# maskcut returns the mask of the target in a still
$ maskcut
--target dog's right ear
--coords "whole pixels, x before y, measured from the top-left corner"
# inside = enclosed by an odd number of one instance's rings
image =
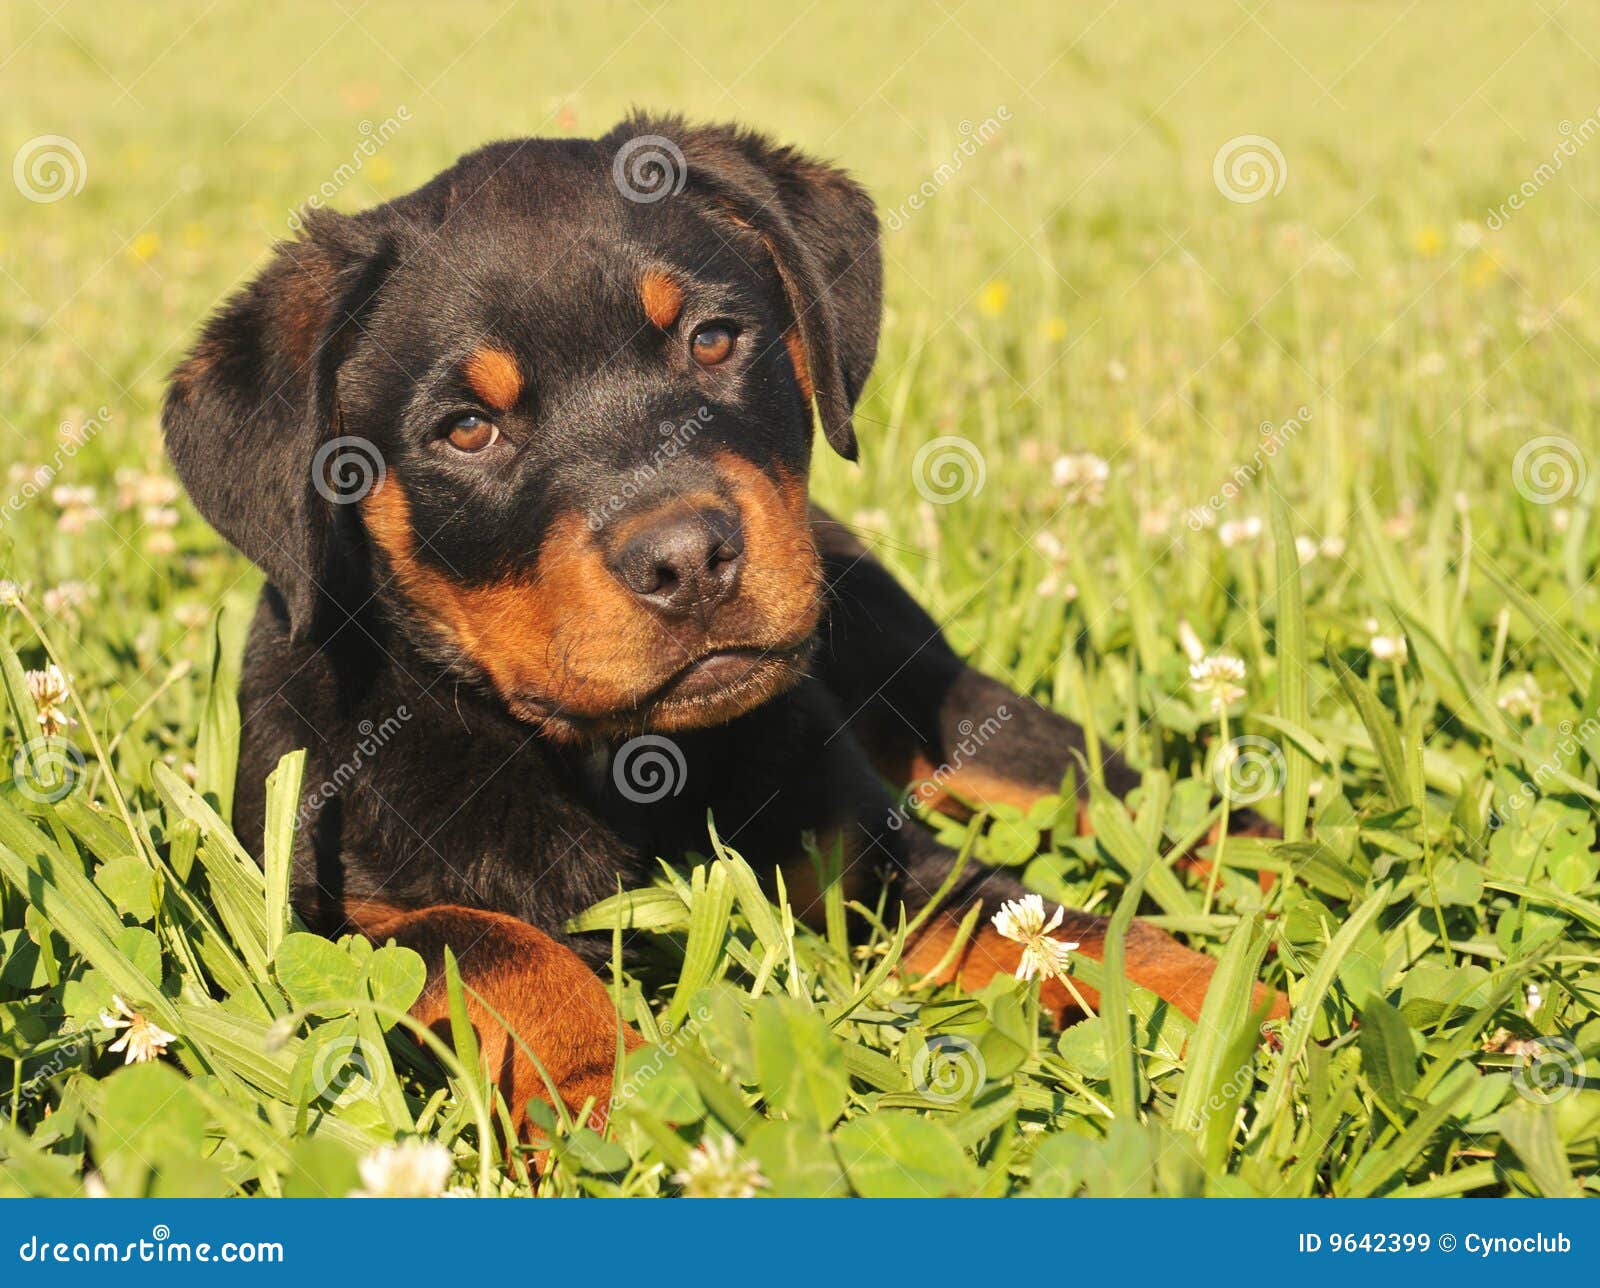
[[[337,369],[360,330],[360,320],[381,285],[387,258],[376,236],[354,219],[320,212],[307,220],[301,239],[280,244],[266,268],[213,315],[188,359],[174,371],[161,417],[168,451],[197,509],[229,541],[260,567],[288,605],[293,636],[305,638],[335,598],[335,514],[324,489],[315,487],[312,468],[319,447],[337,432]]]

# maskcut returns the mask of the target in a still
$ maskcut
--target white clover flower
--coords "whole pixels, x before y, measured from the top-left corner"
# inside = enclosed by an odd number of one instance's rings
[[[37,720],[45,736],[55,736],[77,723],[65,710],[70,698],[70,681],[53,662],[43,670],[30,670],[25,673],[25,679],[37,709]]]
[[[1157,506],[1148,507],[1141,512],[1139,523],[1141,535],[1155,537],[1163,535],[1171,528],[1174,515],[1174,507],[1169,503],[1163,503]]]
[[[672,1175],[672,1182],[683,1189],[685,1196],[704,1198],[752,1198],[761,1189],[768,1188],[770,1184],[755,1162],[739,1159],[737,1142],[730,1134],[703,1139],[691,1152],[685,1167]]]
[[[392,1198],[423,1198],[438,1197],[444,1194],[454,1167],[450,1151],[438,1142],[418,1139],[410,1139],[379,1147],[360,1161],[358,1166],[363,1188],[351,1192],[351,1197]]]
[[[1044,556],[1051,561],[1062,561],[1066,555],[1065,547],[1058,537],[1049,531],[1041,530],[1032,537],[1034,547]]]
[[[1514,718],[1527,716],[1536,724],[1540,722],[1542,711],[1542,692],[1535,678],[1530,673],[1523,673],[1515,682],[1504,689],[1497,700],[1497,707]]]
[[[1338,559],[1342,557],[1347,547],[1344,539],[1337,536],[1327,536],[1322,539],[1319,546],[1319,552],[1325,557],[1331,559]]]
[[[1024,946],[1015,973],[1016,978],[1026,981],[1035,977],[1059,978],[1064,975],[1069,953],[1079,947],[1078,943],[1059,940],[1050,933],[1060,925],[1065,910],[1059,904],[1053,916],[1047,920],[1041,895],[1030,893],[1020,899],[1005,902],[991,920],[998,935]]]
[[[1246,690],[1241,686],[1247,675],[1245,663],[1241,659],[1228,655],[1218,654],[1204,657],[1190,665],[1191,685],[1197,693],[1210,698],[1212,709],[1218,713],[1245,696]]]
[[[42,603],[46,612],[52,616],[62,616],[71,614],[77,609],[87,604],[93,593],[92,588],[82,581],[67,581],[45,591],[42,597]]]
[[[1067,603],[1075,602],[1079,594],[1079,589],[1075,582],[1062,579],[1056,571],[1051,571],[1041,580],[1036,589],[1037,596],[1044,599],[1059,599]]]
[[[1301,565],[1309,564],[1318,556],[1319,550],[1317,542],[1309,536],[1300,535],[1295,537],[1294,542],[1298,560]]]
[[[1264,529],[1263,520],[1258,516],[1250,516],[1242,519],[1226,521],[1218,527],[1218,539],[1225,548],[1232,548],[1258,540]]]
[[[1383,534],[1390,539],[1398,541],[1408,538],[1412,533],[1414,525],[1414,515],[1409,511],[1402,511],[1382,521],[1382,528]]]
[[[18,607],[23,603],[21,587],[13,580],[0,580],[0,608],[13,608]]]
[[[51,500],[58,508],[66,510],[92,507],[97,499],[94,487],[67,485],[56,485],[51,491]]]
[[[1177,628],[1180,645],[1192,664],[1200,662],[1205,656],[1205,649],[1193,627],[1186,619],[1180,619]]]
[[[113,1052],[123,1051],[125,1064],[141,1063],[153,1060],[165,1053],[169,1044],[177,1040],[177,1036],[161,1028],[139,1011],[128,1005],[120,996],[114,995],[112,999],[112,1011],[103,1011],[98,1015],[102,1024],[113,1031],[122,1030],[122,1035],[107,1048]]]
[[[1090,452],[1078,452],[1061,456],[1053,463],[1052,476],[1055,485],[1065,490],[1067,502],[1098,506],[1103,502],[1105,486],[1110,476],[1110,465],[1104,458]]]
[[[1387,634],[1382,632],[1380,625],[1376,619],[1368,618],[1365,623],[1369,636],[1369,648],[1374,658],[1383,661],[1396,661],[1402,663],[1406,661],[1408,654],[1407,640],[1403,633]]]

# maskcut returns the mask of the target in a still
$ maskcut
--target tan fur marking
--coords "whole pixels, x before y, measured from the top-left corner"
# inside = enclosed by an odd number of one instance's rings
[[[548,530],[535,568],[485,585],[467,586],[418,558],[408,496],[392,473],[362,501],[362,517],[373,542],[387,558],[402,591],[474,660],[514,711],[559,737],[575,732],[560,719],[641,721],[659,729],[700,727],[724,722],[777,692],[796,678],[781,656],[809,636],[820,615],[821,573],[806,517],[804,480],[775,482],[753,464],[723,453],[717,462],[740,511],[747,552],[738,595],[718,612],[708,637],[694,620],[668,624],[645,607],[614,578],[586,521],[576,513],[561,517]],[[746,687],[676,707],[669,701],[639,712],[639,705],[696,656],[717,648],[773,649],[776,653]]]
[[[1132,923],[1125,942],[1126,977],[1177,1006],[1186,1015],[1197,1020],[1217,962],[1213,958],[1185,947],[1166,933],[1141,922]],[[903,967],[912,977],[925,976],[935,983],[955,982],[965,991],[979,990],[998,973],[1014,973],[1020,960],[1022,946],[999,935],[992,926],[982,923],[953,961],[931,976],[954,942],[960,919],[947,913],[930,925],[906,954]],[[1103,920],[1095,917],[1089,926],[1073,926],[1071,919],[1061,933],[1077,937],[1082,954],[1096,961],[1103,960]],[[1056,979],[1044,981],[1041,1001],[1059,1020],[1080,1010],[1070,991]],[[1270,1019],[1288,1015],[1287,998],[1258,983],[1252,994],[1252,1005],[1266,1007]],[[1098,1008],[1099,994],[1075,978],[1074,984],[1090,1005]]]
[[[796,378],[803,396],[808,403],[812,401],[814,394],[814,386],[811,376],[805,346],[797,328],[791,328],[784,332],[784,341],[792,362]]]
[[[350,927],[377,944],[392,941],[429,953],[447,944],[457,954],[466,991],[465,1009],[476,1035],[483,1064],[501,1090],[521,1135],[526,1133],[525,1107],[530,1097],[550,1101],[542,1075],[522,1051],[523,1043],[537,1055],[570,1111],[576,1112],[591,1098],[595,1103],[590,1126],[602,1127],[610,1106],[612,1069],[619,1030],[618,1019],[604,984],[574,953],[528,923],[506,915],[453,905],[439,905],[409,911],[379,902],[351,900],[344,909]],[[449,1042],[450,1010],[444,977],[434,967],[411,1015]],[[620,1026],[624,1049],[635,1050],[645,1042],[633,1028]]]
[[[653,325],[662,330],[670,329],[680,316],[683,304],[683,289],[673,278],[658,270],[649,270],[642,275],[639,282],[639,294],[646,316]]]
[[[483,346],[476,350],[468,360],[464,370],[469,384],[488,406],[501,411],[510,410],[521,396],[523,385],[522,375],[514,358],[503,350],[490,346]]]

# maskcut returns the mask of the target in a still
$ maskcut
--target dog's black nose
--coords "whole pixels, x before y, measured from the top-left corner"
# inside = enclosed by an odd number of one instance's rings
[[[663,615],[677,617],[705,611],[732,597],[744,560],[744,543],[737,518],[722,510],[707,508],[676,512],[648,524],[627,537],[608,564],[624,586]]]

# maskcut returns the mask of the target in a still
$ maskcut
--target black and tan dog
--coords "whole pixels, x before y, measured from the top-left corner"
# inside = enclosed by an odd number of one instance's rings
[[[954,856],[918,827],[889,825],[893,794],[937,767],[949,803],[1028,802],[1058,789],[1083,739],[1075,726],[962,664],[931,620],[869,553],[806,499],[815,413],[833,450],[854,459],[853,407],[875,358],[882,288],[877,223],[869,197],[841,172],[746,132],[639,117],[599,140],[501,142],[471,154],[415,192],[355,217],[319,215],[216,315],[173,379],[163,418],[169,449],[197,507],[268,576],[245,661],[238,825],[247,844],[260,844],[264,777],[286,751],[308,747],[306,822],[296,840],[294,902],[309,925],[413,946],[431,970],[419,1016],[442,1018],[441,958],[449,945],[470,985],[542,1059],[571,1105],[607,1101],[618,1019],[592,967],[606,960],[611,940],[566,936],[566,920],[619,888],[649,883],[657,860],[707,850],[707,815],[760,872],[784,866],[797,911],[820,906],[803,838],[842,844],[849,893],[917,911],[946,877]],[[958,913],[1024,893],[1008,874],[974,870],[909,951],[906,966],[976,986],[1017,963],[1018,946],[986,929],[952,955]],[[1214,961],[1137,922],[1127,944],[1128,975],[1195,1016]],[[538,1075],[476,1002],[484,1049],[514,1110],[542,1091]],[[670,737],[672,791],[632,790],[614,758],[641,734]],[[1077,913],[1060,930],[1098,958],[1104,923]],[[639,142],[658,150],[655,191],[634,191]],[[955,768],[948,749],[975,725],[998,731]],[[352,452],[369,473],[358,487],[341,474]],[[363,756],[375,728],[395,730],[378,753]],[[1110,785],[1125,791],[1136,779],[1113,763]],[[1054,982],[1045,997],[1059,1013],[1071,1000]]]

